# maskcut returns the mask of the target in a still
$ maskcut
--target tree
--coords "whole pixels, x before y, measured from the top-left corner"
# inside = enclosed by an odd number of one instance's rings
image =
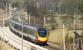
[[[83,13],[83,0],[81,0],[79,7],[80,12]]]

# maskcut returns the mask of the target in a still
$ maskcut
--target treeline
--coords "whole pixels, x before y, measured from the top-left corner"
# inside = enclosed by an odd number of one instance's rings
[[[83,13],[83,1],[81,0],[82,1],[78,0],[9,0],[8,3],[11,3],[12,7],[17,7],[21,9],[21,8],[26,10],[29,14],[33,16],[37,16],[43,18],[41,17],[48,16],[49,14],[50,18],[51,16],[52,22],[49,23],[52,23],[50,24],[55,23],[54,25],[57,23],[53,20],[55,16],[56,18],[57,16],[58,15],[53,15],[57,13],[64,14],[69,14],[66,16],[61,16],[60,20],[64,23],[66,24],[64,25],[68,25],[70,28],[71,21],[73,24],[74,16],[73,18],[74,14],[74,13],[79,14],[79,13]],[[82,17],[79,19],[83,21],[83,17]],[[71,26],[72,26],[72,25],[71,24]]]
[[[5,7],[6,3],[11,3],[13,7],[22,7],[23,6],[23,8],[26,7],[27,10],[32,13],[33,11],[37,11],[36,14],[39,15],[39,14],[37,14],[38,11],[42,12],[41,11],[44,11],[43,14],[47,13],[48,12],[48,13],[57,13],[59,11],[59,8],[60,8],[60,12],[63,13],[67,12],[67,13],[73,13],[73,12],[76,12],[78,8],[81,13],[83,11],[83,1],[82,0],[0,0],[0,7]],[[45,12],[46,10],[47,12]],[[31,10],[31,9],[33,9]],[[59,4],[60,3],[60,4]],[[32,12],[31,11],[32,11]],[[40,14],[41,14],[41,13]]]
[[[30,12],[31,14],[35,14],[36,13],[37,15],[40,15],[40,14],[46,14],[46,13],[59,13],[59,11],[60,11],[60,13],[73,13],[76,12],[78,8],[81,13],[83,11],[83,1],[80,1],[80,0],[0,0],[0,7],[5,7],[6,3],[11,3],[13,7],[21,7],[21,8],[23,7],[23,8],[25,8],[27,11]],[[42,12],[42,13],[39,13],[39,12]],[[35,10],[35,13],[34,13]],[[59,4],[60,3],[60,4]],[[3,6],[4,5],[4,6]],[[59,9],[60,9],[60,10]],[[33,12],[33,13],[32,12]],[[38,13],[39,13],[39,14]]]

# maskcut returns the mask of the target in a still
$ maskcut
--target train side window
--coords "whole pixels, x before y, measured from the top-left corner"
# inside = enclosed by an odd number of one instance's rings
[[[23,32],[26,34],[30,34],[30,30],[28,28],[24,27],[23,28]]]
[[[27,34],[30,35],[30,31],[28,27],[27,30]]]
[[[16,25],[12,23],[13,28],[14,26]]]
[[[34,32],[36,31],[30,29],[30,34],[33,36],[35,36]]]
[[[22,31],[22,26],[19,25],[18,28],[19,31]]]
[[[31,34],[31,32],[29,28],[28,29],[28,33]]]
[[[15,24],[14,25],[11,21],[10,23],[12,26],[13,28]]]
[[[18,29],[18,25],[16,23],[14,26],[15,29]]]
[[[29,29],[27,27],[27,32],[29,35]]]
[[[27,28],[25,27],[23,27],[23,32],[26,33],[27,33]]]

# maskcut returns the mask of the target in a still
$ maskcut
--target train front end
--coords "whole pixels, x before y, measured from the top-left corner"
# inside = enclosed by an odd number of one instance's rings
[[[47,44],[48,38],[48,33],[46,29],[44,28],[39,28],[37,32],[38,32],[37,37],[38,43],[41,44]]]

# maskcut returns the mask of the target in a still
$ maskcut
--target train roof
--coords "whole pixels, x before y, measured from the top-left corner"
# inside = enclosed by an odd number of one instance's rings
[[[36,30],[39,29],[37,27],[29,25],[23,25],[25,27]],[[10,20],[13,22],[19,25],[22,25],[20,22],[17,22],[13,20]]]

